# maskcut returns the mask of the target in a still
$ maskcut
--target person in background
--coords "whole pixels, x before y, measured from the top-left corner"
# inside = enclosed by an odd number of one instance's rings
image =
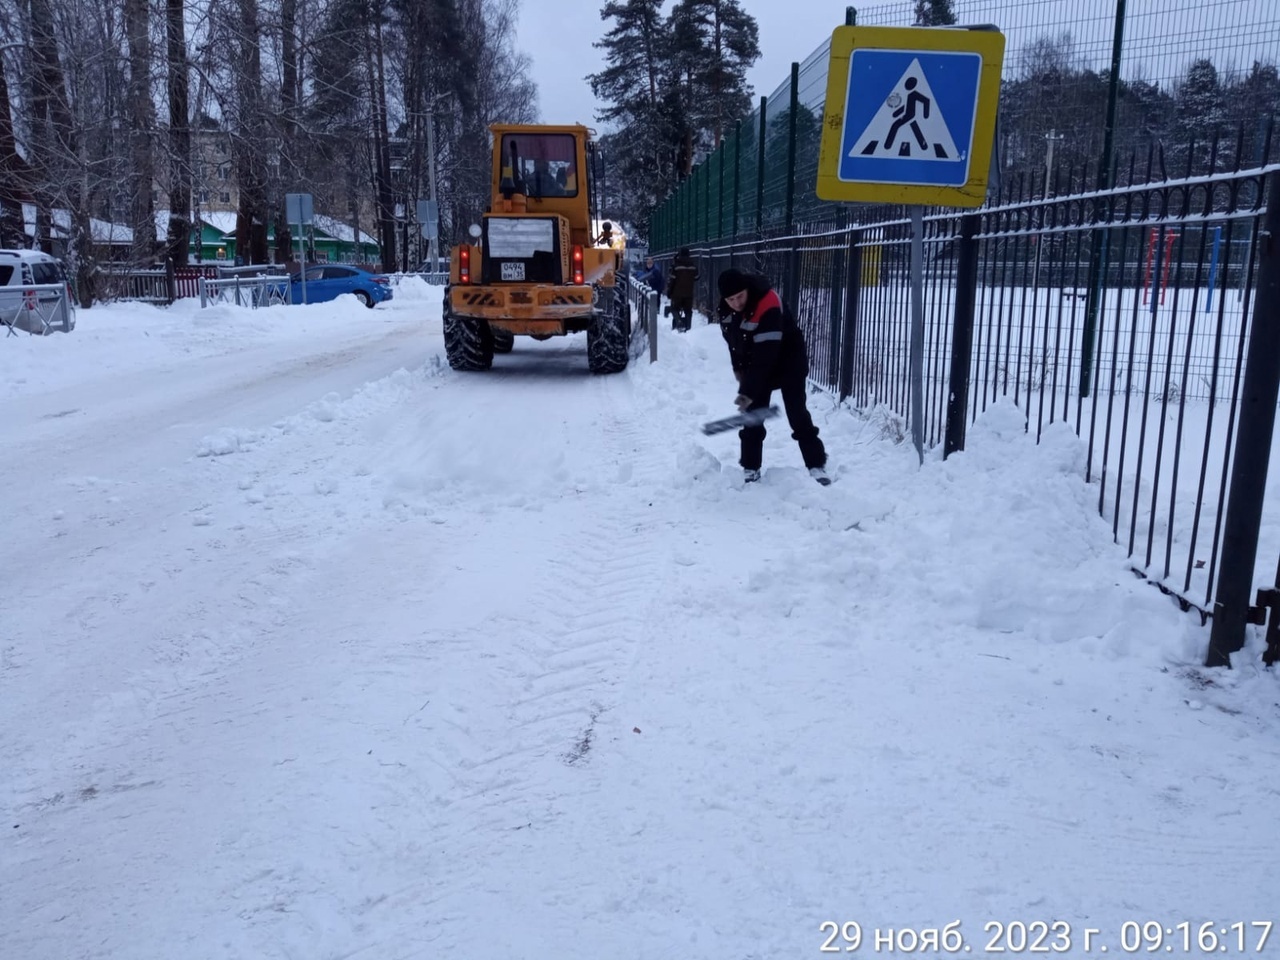
[[[646,257],[644,261],[644,268],[638,272],[636,278],[654,290],[660,293],[664,291],[665,278],[660,264],[656,263],[652,257]]]
[[[553,173],[547,160],[539,158],[534,163],[534,170],[530,180],[531,196],[540,197],[563,196],[563,189]]]
[[[680,248],[674,260],[666,292],[671,302],[672,318],[672,330],[687,331],[691,329],[693,302],[696,282],[698,278],[698,269],[688,248]]]
[[[824,486],[831,482],[826,472],[827,454],[806,404],[807,377],[809,364],[803,333],[765,277],[728,268],[716,279],[721,300],[721,330],[728,346],[732,367],[740,385],[735,403],[742,412],[767,408],[773,390],[780,390],[790,427],[811,477]],[[741,444],[740,461],[746,482],[759,481],[766,430],[762,423],[743,427],[739,433]]]

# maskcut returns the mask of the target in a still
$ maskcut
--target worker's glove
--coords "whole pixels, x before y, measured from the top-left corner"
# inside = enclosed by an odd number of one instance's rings
[[[753,402],[751,398],[740,393],[735,399],[735,403],[740,412],[745,412],[750,407]]]

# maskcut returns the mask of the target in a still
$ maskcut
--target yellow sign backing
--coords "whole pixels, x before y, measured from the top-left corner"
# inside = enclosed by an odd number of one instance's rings
[[[966,207],[979,207],[985,200],[994,139],[1005,37],[994,29],[837,27],[832,37],[816,192],[823,200]]]

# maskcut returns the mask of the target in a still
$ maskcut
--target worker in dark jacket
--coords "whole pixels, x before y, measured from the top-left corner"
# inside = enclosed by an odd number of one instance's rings
[[[721,298],[721,331],[728,345],[733,369],[740,385],[736,402],[742,412],[767,408],[773,390],[780,390],[793,438],[798,442],[804,463],[812,477],[824,486],[831,482],[825,471],[826,451],[806,405],[807,351],[803,333],[765,278],[729,268],[718,276],[718,287]],[[759,480],[766,429],[761,423],[740,429],[741,450],[740,461],[747,483]]]
[[[674,259],[666,293],[671,302],[673,330],[688,331],[691,327],[694,294],[696,282],[698,278],[698,270],[688,248],[681,248]]]
[[[651,257],[645,257],[643,269],[637,273],[636,279],[658,293],[664,292],[665,280],[662,266]]]

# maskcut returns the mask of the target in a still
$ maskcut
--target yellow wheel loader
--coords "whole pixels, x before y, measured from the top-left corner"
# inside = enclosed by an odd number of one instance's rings
[[[516,335],[544,338],[586,332],[588,368],[595,374],[624,371],[629,360],[630,320],[622,263],[622,251],[614,247],[610,229],[599,237],[592,236],[592,208],[596,205],[595,186],[590,175],[594,149],[586,126],[493,125],[492,200],[480,223],[471,227],[471,242],[454,246],[444,300],[443,331],[448,362],[454,370],[474,371],[491,369],[494,354],[511,351]]]

